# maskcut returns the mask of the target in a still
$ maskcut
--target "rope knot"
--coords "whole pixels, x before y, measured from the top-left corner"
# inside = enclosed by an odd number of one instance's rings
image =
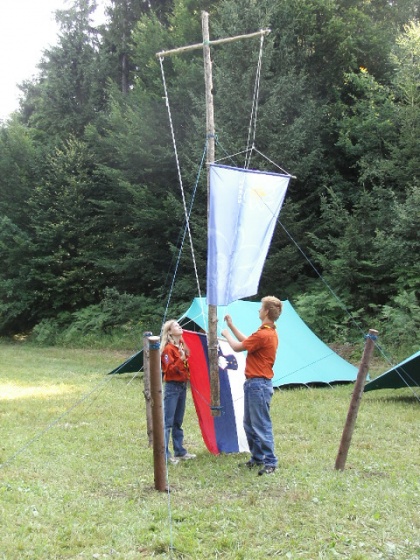
[[[364,335],[365,340],[368,339],[372,339],[370,340],[375,341],[379,338],[378,337],[377,335],[369,334],[371,333]]]

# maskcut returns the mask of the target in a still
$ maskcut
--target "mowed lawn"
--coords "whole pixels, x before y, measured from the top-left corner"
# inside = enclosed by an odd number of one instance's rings
[[[184,426],[187,449],[198,458],[168,467],[167,478],[170,492],[157,492],[154,487],[153,453],[148,443],[142,378],[134,374],[106,375],[130,355],[120,352],[32,347],[28,345],[0,343],[0,560],[13,560],[182,558],[187,559],[281,559],[420,560],[420,394],[409,389],[373,391],[363,396],[344,472],[333,469],[352,394],[353,385],[276,391],[271,405],[279,467],[274,475],[258,477],[256,473],[237,466],[249,457],[243,454],[213,456],[205,449],[190,393]]]

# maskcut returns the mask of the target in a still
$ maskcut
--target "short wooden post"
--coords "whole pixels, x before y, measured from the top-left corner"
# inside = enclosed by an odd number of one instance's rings
[[[375,341],[378,335],[378,331],[371,329],[366,337],[366,342],[356,381],[346,421],[344,428],[340,445],[335,465],[335,470],[344,470],[348,452],[350,445],[362,396],[371,357],[374,349]]]
[[[149,342],[148,338],[152,336],[152,332],[143,332],[143,370],[144,374],[143,379],[144,386],[143,393],[145,398],[146,406],[146,414],[147,428],[148,442],[150,448],[153,443],[153,436],[152,413],[151,403],[150,380],[150,365],[149,346]]]
[[[163,412],[162,383],[160,355],[160,339],[156,336],[151,336],[148,340],[149,344],[150,364],[150,377],[151,395],[153,434],[154,477],[155,483],[155,489],[162,491],[166,491],[166,471],[164,429]]]

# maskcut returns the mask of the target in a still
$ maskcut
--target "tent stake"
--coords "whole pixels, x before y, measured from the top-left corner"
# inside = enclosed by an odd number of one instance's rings
[[[371,357],[374,349],[375,341],[378,335],[378,331],[369,328],[369,333],[366,338],[366,342],[356,381],[349,408],[335,465],[335,470],[344,470],[348,452],[350,445],[362,396]]]

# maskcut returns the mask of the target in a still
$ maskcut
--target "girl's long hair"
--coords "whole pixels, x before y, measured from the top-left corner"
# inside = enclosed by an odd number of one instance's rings
[[[167,344],[170,343],[175,344],[174,340],[172,336],[169,332],[173,324],[178,322],[174,318],[165,322],[162,329],[161,342],[161,354],[162,354]],[[184,350],[186,356],[190,356],[190,351],[184,340],[181,335],[179,342],[182,346]]]

